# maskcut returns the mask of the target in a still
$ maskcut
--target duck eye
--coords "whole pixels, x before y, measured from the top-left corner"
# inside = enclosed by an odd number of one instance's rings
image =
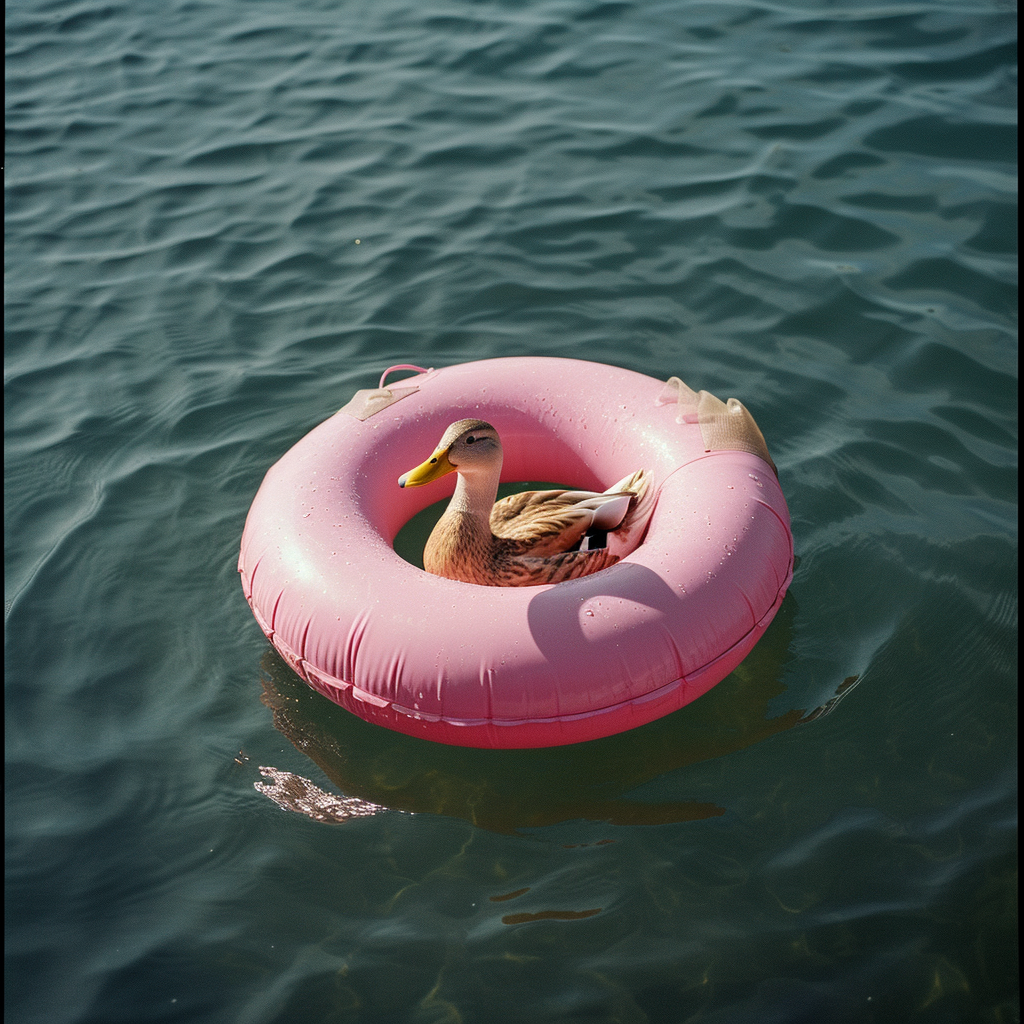
[[[471,444],[475,442],[476,441],[476,437],[472,435],[471,435],[465,439],[467,444]]]

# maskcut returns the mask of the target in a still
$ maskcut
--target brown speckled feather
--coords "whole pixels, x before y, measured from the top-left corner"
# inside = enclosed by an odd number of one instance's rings
[[[533,495],[545,494],[552,495],[543,504],[530,500],[517,503],[519,507],[511,507],[502,502],[496,504],[490,515],[490,527],[496,538],[512,541],[525,546],[523,550],[537,556],[549,555],[567,551],[577,545],[591,525],[592,510],[579,507],[571,498],[567,499],[563,495],[574,493],[565,491],[523,492],[529,500]]]

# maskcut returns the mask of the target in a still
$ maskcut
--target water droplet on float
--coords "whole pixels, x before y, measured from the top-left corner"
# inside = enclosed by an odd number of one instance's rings
[[[594,612],[592,609],[588,608],[584,610],[584,614],[589,617],[594,617]]]

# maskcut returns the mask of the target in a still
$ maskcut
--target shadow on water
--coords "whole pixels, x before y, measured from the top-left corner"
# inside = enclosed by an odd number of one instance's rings
[[[724,814],[716,804],[690,801],[648,803],[627,798],[630,791],[668,772],[736,751],[823,714],[857,678],[847,679],[829,705],[809,711],[793,710],[775,718],[768,718],[768,703],[785,689],[780,682],[787,655],[796,603],[790,595],[759,645],[734,673],[698,701],[660,720],[619,735],[568,746],[526,750],[486,750],[448,746],[396,733],[363,721],[310,689],[272,649],[261,661],[262,702],[272,710],[275,727],[322,769],[344,797],[326,793],[304,778],[272,768],[261,769],[270,783],[257,783],[257,788],[286,808],[323,821],[341,822],[355,815],[387,809],[454,816],[499,833],[581,819],[613,823],[650,825],[698,820]]]

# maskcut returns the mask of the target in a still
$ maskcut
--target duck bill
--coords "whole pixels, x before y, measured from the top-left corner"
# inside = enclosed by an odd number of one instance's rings
[[[455,470],[448,458],[447,450],[437,449],[427,461],[404,474],[398,480],[399,486],[403,488],[422,485],[433,481]]]

